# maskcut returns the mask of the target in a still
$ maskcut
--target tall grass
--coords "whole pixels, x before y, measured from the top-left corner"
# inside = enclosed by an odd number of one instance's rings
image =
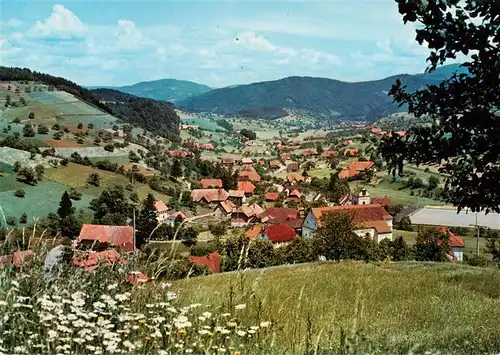
[[[273,324],[273,342],[269,345],[274,353],[404,353],[425,351],[451,353],[494,353],[500,351],[500,273],[495,270],[475,268],[457,265],[428,263],[364,264],[340,263],[272,269],[225,275],[217,275],[174,282],[174,289],[184,294],[184,302],[202,302],[217,305],[228,303],[227,299],[248,304],[248,316],[253,317],[259,316],[271,320]]]

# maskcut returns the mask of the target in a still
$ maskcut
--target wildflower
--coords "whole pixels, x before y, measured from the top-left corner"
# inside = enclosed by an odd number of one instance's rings
[[[195,304],[192,304],[188,307],[190,308],[194,308],[192,309],[197,308],[203,305],[199,303],[193,303]]]
[[[161,285],[160,285],[162,289],[164,289],[168,287],[171,287],[172,284],[170,283],[161,283]]]
[[[238,325],[234,322],[227,322],[226,326],[227,325],[229,327],[235,327]]]
[[[93,307],[97,309],[103,309],[107,306],[105,304],[99,301],[97,301],[93,303]]]
[[[11,282],[12,286],[13,285],[17,288],[21,287],[20,286],[20,285],[17,281],[13,280]]]
[[[9,304],[5,301],[0,301],[0,306],[6,306]]]
[[[135,345],[130,342],[129,340],[125,340],[123,343],[123,347],[124,346],[130,350],[134,350],[135,349]]]
[[[137,321],[140,323],[143,324],[147,323],[146,322],[146,320],[145,319],[141,319]]]
[[[199,320],[203,322],[207,319],[206,318],[202,316],[199,316],[198,319]]]
[[[232,315],[229,313],[224,313],[220,315],[223,317],[228,317]]]
[[[186,335],[187,333],[187,332],[183,327],[182,329],[180,329],[176,332],[180,335]]]
[[[79,338],[73,338],[73,341],[79,344],[81,344],[85,343],[85,339]]]
[[[167,299],[169,300],[173,300],[178,298],[178,295],[176,293],[172,292],[168,291],[170,292],[167,292]]]
[[[241,330],[237,330],[239,331],[236,331],[236,334],[239,336],[245,336],[246,334],[246,332]]]
[[[122,301],[122,302],[128,299],[129,298],[129,294],[127,293],[123,293],[125,294],[117,294],[115,295],[115,299],[119,300],[117,301]]]
[[[160,333],[159,329],[156,329],[155,332],[150,335],[153,338],[161,338],[162,336],[161,331]]]
[[[212,315],[212,313],[210,312],[204,312],[203,311],[202,316],[208,319],[210,319]]]
[[[257,326],[251,326],[250,329],[256,331],[260,328]]]
[[[108,291],[109,290],[112,290],[116,288],[117,288],[118,284],[116,283],[112,284],[111,284],[107,286]]]
[[[23,346],[17,346],[14,348],[14,352],[17,353],[24,353],[26,352],[26,348]]]
[[[235,306],[235,309],[240,310],[244,309],[246,308],[246,304],[239,304]]]
[[[199,330],[198,333],[201,335],[207,335],[211,333],[211,332],[205,329],[201,329],[203,330]]]
[[[266,328],[270,326],[270,322],[268,321],[263,321],[265,322],[261,322],[260,325],[261,328]]]

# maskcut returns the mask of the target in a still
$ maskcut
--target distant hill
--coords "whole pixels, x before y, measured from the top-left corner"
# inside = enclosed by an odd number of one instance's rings
[[[189,81],[170,79],[162,79],[160,80],[140,82],[132,85],[119,87],[90,87],[93,88],[107,88],[117,90],[140,97],[148,98],[165,101],[175,102],[187,99],[191,97],[204,94],[212,90],[210,87]]]
[[[262,82],[213,90],[204,94],[176,103],[177,106],[187,110],[211,112],[222,114],[235,114],[263,110],[268,112],[272,109],[299,109],[322,116],[335,117],[346,119],[366,119],[371,120],[397,112],[404,111],[405,107],[399,108],[387,94],[398,78],[412,91],[424,88],[427,84],[435,84],[448,77],[457,70],[463,71],[457,63],[439,68],[432,73],[412,75],[404,74],[393,76],[379,80],[353,83],[324,78],[304,77],[289,77],[274,81]]]
[[[96,89],[91,91],[99,100],[104,101],[104,105],[113,115],[130,124],[141,127],[151,132],[164,136],[169,139],[176,142],[180,141],[179,133],[180,118],[176,113],[171,103],[145,98],[139,97],[111,89]]]

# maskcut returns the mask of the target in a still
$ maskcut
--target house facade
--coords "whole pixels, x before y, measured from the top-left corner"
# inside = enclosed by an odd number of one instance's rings
[[[302,236],[306,238],[311,238],[316,230],[321,227],[321,220],[324,214],[331,213],[345,213],[350,215],[352,219],[355,233],[361,236],[367,236],[378,242],[384,239],[388,239],[392,240],[393,219],[391,215],[387,213],[383,207],[377,204],[363,204],[359,205],[331,206],[311,209],[304,220],[302,227]]]

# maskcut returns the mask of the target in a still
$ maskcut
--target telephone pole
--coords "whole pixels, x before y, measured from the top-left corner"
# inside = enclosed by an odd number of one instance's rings
[[[475,227],[476,229],[477,234],[476,237],[476,255],[479,256],[479,244],[480,232],[480,228],[488,228],[487,226],[479,225],[478,222],[478,214],[476,211],[476,220],[475,224],[471,224],[468,226]]]
[[[135,206],[133,209],[133,250],[135,253],[136,245],[136,231],[135,214]]]

